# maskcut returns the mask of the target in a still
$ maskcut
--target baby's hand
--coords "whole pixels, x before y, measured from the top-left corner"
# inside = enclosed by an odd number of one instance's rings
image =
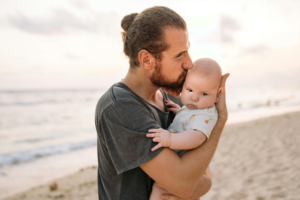
[[[177,112],[181,107],[180,106],[176,104],[172,101],[168,99],[166,101],[166,105],[171,107],[167,109],[169,109],[169,111],[171,111],[176,114]]]
[[[149,137],[153,137],[153,141],[159,143],[156,146],[151,149],[151,151],[154,151],[161,147],[168,147],[170,146],[172,142],[171,137],[171,133],[168,131],[161,128],[157,129],[150,129],[148,134],[145,136]]]

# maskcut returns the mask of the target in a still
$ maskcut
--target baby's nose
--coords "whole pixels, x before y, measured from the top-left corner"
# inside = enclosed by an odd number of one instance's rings
[[[191,100],[195,102],[199,101],[199,96],[197,95],[192,95],[191,98]]]

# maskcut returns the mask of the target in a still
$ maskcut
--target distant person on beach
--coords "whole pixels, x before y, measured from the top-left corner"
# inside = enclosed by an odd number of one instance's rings
[[[208,58],[197,59],[193,64],[193,68],[188,73],[181,92],[181,101],[184,106],[182,108],[170,100],[166,100],[166,105],[168,106],[170,111],[176,114],[175,118],[167,130],[161,129],[163,128],[149,130],[150,134],[147,134],[147,137],[152,137],[154,142],[158,142],[158,144],[150,150],[154,151],[162,147],[167,147],[174,150],[186,150],[193,149],[201,145],[208,140],[212,130],[214,127],[218,119],[218,114],[215,105],[219,100],[221,89],[219,88],[222,75],[221,69],[217,62]],[[150,200],[159,200],[161,195],[169,192],[159,187],[154,182]]]
[[[225,84],[228,74],[222,76],[220,99],[216,106],[218,113],[218,120],[211,133],[209,140],[195,149],[187,151],[181,156],[182,150],[177,153],[169,148],[160,148],[155,151],[150,151],[157,143],[153,142],[151,137],[147,139],[146,135],[150,129],[167,129],[175,117],[174,113],[168,111],[166,100],[169,99],[182,107],[180,99],[174,96],[180,93],[188,70],[192,69],[192,62],[188,52],[190,45],[186,23],[176,12],[166,7],[156,6],[145,10],[139,14],[135,13],[125,16],[122,20],[121,25],[123,29],[122,36],[124,47],[123,51],[128,58],[130,67],[124,79],[120,82],[113,85],[99,100],[96,108],[95,121],[98,137],[97,143],[98,155],[98,191],[99,199],[104,200],[108,199],[115,200],[145,200],[149,199],[154,181],[158,183],[163,188],[171,193],[162,195],[161,199],[196,199],[208,192],[211,186],[211,178],[209,164],[213,156],[228,116],[225,100]]]

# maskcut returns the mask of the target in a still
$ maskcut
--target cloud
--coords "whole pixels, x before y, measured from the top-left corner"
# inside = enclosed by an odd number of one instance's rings
[[[70,3],[74,6],[79,9],[84,9],[82,10],[86,9],[90,9],[90,7],[87,3],[86,1],[80,0],[71,0]]]
[[[260,45],[255,45],[250,47],[244,48],[243,49],[241,54],[260,54],[264,53],[269,50],[271,49],[266,45],[262,44],[258,44]]]
[[[79,17],[71,13],[66,10],[60,9],[52,9],[52,15],[48,17],[40,16],[42,17],[30,17],[20,12],[14,15],[7,16],[8,21],[14,26],[19,29],[26,32],[38,34],[61,34],[67,33],[71,30],[80,30],[89,32],[94,33],[98,33],[109,36],[119,34],[118,25],[121,23],[117,23],[120,21],[115,13],[102,13],[96,12],[92,14],[92,17],[86,18]]]
[[[226,15],[222,15],[221,18],[220,24],[221,28],[221,41],[225,43],[234,43],[235,41],[234,36],[234,32],[236,32],[242,29],[242,27],[238,21],[231,17]]]
[[[84,59],[83,56],[82,56],[75,54],[69,53],[67,53],[63,56],[69,60],[74,61],[83,60]]]

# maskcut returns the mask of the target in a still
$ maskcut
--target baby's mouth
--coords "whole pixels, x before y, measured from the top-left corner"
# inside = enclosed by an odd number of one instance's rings
[[[191,109],[195,109],[197,107],[193,104],[187,104],[187,107]]]

